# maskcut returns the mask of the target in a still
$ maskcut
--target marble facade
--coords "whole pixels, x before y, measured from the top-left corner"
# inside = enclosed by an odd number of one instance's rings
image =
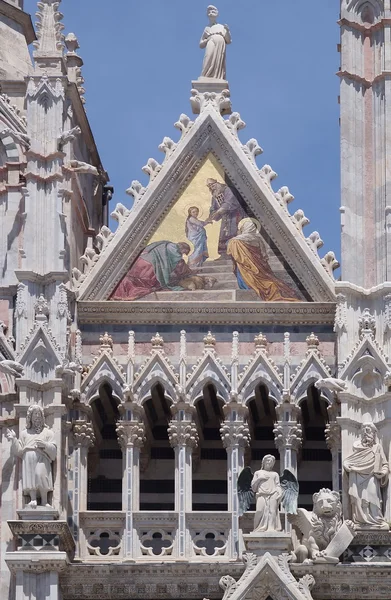
[[[260,161],[262,149],[254,137],[243,143],[238,134],[246,124],[232,106],[226,72],[226,46],[231,40],[229,27],[217,24],[217,8],[208,6],[209,23],[200,42],[206,52],[202,76],[192,82],[190,106],[194,116],[180,115],[174,126],[178,134],[161,142],[162,162],[150,157],[143,169],[150,179],[146,186],[133,179],[128,189],[132,207],[117,204],[110,214],[117,226],[110,230],[108,205],[113,193],[93,139],[84,107],[83,64],[75,34],[63,35],[59,2],[40,0],[35,31],[21,0],[0,0],[0,186],[2,282],[0,288],[0,414],[1,453],[0,596],[9,600],[178,599],[293,598],[299,600],[388,598],[391,581],[391,491],[388,481],[391,435],[391,290],[388,273],[388,121],[390,0],[341,1],[341,16],[342,278],[334,279],[339,264],[332,250],[324,252],[319,232],[306,233],[309,220],[300,208],[290,211],[294,198],[287,185],[275,186],[276,171]],[[273,465],[274,488],[279,491],[278,474],[288,470],[299,480],[298,515],[288,515],[267,489],[258,506],[240,515],[238,478],[245,465],[258,472],[265,455]],[[371,443],[360,437],[361,427],[377,432]],[[254,531],[254,515],[272,524]],[[32,413],[40,415],[39,431],[33,431]]]

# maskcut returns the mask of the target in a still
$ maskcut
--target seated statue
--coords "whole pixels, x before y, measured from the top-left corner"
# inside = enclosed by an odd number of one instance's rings
[[[55,460],[57,450],[53,432],[45,423],[44,412],[41,406],[37,405],[32,405],[27,409],[26,424],[26,429],[22,430],[19,441],[13,430],[8,430],[6,436],[8,440],[12,442],[11,453],[22,459],[22,479],[23,495],[28,496],[30,500],[27,506],[31,508],[36,508],[38,504],[37,498],[40,498],[40,504],[43,506],[51,507],[48,501],[48,493],[53,491],[52,462]]]

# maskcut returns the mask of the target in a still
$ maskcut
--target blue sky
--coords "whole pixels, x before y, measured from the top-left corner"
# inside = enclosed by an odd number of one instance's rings
[[[243,141],[255,136],[265,153],[257,159],[259,165],[270,164],[280,177],[274,182],[275,190],[287,184],[296,199],[289,207],[292,213],[301,207],[311,222],[304,230],[306,236],[317,229],[325,243],[321,255],[332,248],[340,258],[339,109],[338,103],[339,83],[335,74],[340,66],[337,52],[339,0],[219,0],[220,21],[230,26],[233,42],[228,49],[227,72],[234,110],[239,112],[247,127],[240,134]],[[206,0],[63,0],[61,10],[64,14],[65,33],[74,32],[79,39],[86,89],[87,111],[103,163],[115,188],[112,209],[118,201],[129,205],[130,199],[124,192],[134,178],[146,183],[147,179],[140,169],[150,156],[162,161],[163,156],[157,148],[165,135],[177,139],[178,133],[172,126],[182,112],[192,116],[189,101],[192,80],[200,75],[203,52],[197,45],[206,22]],[[36,11],[36,0],[25,0],[25,10],[33,15]]]

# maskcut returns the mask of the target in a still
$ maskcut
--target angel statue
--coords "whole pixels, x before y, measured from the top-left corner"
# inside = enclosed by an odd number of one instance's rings
[[[254,520],[254,532],[277,531],[281,531],[281,525],[279,517],[279,504],[281,503],[286,513],[293,514],[297,514],[297,505],[299,490],[298,481],[292,472],[286,469],[281,477],[273,469],[275,462],[274,456],[270,455],[265,455],[262,460],[261,469],[253,473],[250,467],[245,467],[240,474],[238,480],[239,514],[240,516],[249,510],[251,503],[256,499],[256,510]]]

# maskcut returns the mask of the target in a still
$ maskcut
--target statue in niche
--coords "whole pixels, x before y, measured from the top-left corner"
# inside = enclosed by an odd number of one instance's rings
[[[26,419],[26,429],[22,430],[19,441],[14,431],[8,429],[6,436],[8,440],[12,442],[11,453],[22,459],[22,479],[23,495],[29,496],[30,500],[27,506],[31,508],[36,508],[38,504],[37,499],[39,497],[41,506],[52,507],[48,502],[48,493],[53,491],[52,463],[55,459],[57,450],[53,432],[45,423],[44,412],[42,407],[38,405],[31,405],[28,409]]]
[[[389,526],[384,518],[382,510],[382,499],[381,488],[387,486],[389,475],[389,465],[382,448],[377,439],[377,427],[371,422],[364,422],[361,427],[361,439],[353,443],[353,453],[344,460],[343,465],[345,471],[348,475],[349,495],[352,513],[352,519],[355,525],[365,529],[381,529],[388,530]]]
[[[205,49],[205,53],[201,76],[202,77],[224,80],[226,79],[226,45],[231,43],[231,35],[228,25],[217,24],[218,10],[215,6],[211,5],[207,9],[207,15],[209,19],[209,26],[205,27],[200,42],[200,47]]]
[[[241,515],[248,511],[252,502],[256,499],[256,510],[254,518],[254,532],[281,531],[281,526],[279,514],[279,507],[280,501],[285,511],[285,512],[295,514],[297,510],[297,502],[299,490],[297,479],[290,471],[286,469],[281,477],[273,469],[275,462],[275,457],[269,454],[263,457],[260,469],[253,474],[250,467],[246,467],[241,473],[238,479],[239,514]]]

